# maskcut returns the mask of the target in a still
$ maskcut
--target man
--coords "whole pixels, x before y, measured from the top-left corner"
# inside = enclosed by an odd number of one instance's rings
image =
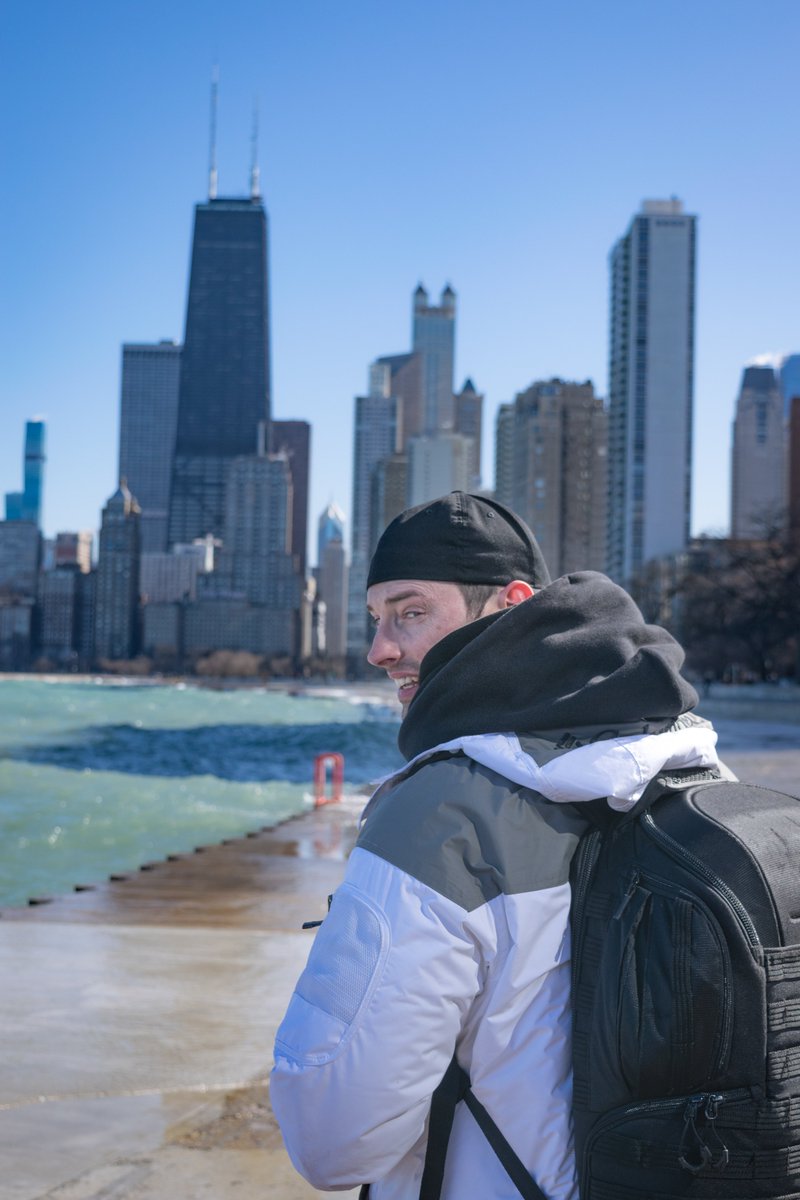
[[[627,594],[600,574],[580,573],[551,582],[536,540],[520,518],[495,501],[456,492],[402,514],[383,533],[369,571],[367,602],[376,627],[369,659],[393,679],[405,714],[398,741],[408,765],[381,785],[365,809],[360,836],[277,1036],[270,1095],[290,1154],[301,1173],[320,1189],[340,1189],[370,1182],[370,1200],[411,1200],[420,1194],[431,1096],[454,1055],[471,1078],[472,1089],[549,1200],[577,1200],[577,1187],[571,1137],[569,864],[587,821],[582,803],[604,797],[618,811],[632,807],[659,769],[716,765],[715,736],[707,723],[688,713],[698,698],[679,673],[683,653],[666,631],[646,624]],[[509,1200],[518,1194],[464,1103],[457,1106],[445,1167],[442,1200]]]

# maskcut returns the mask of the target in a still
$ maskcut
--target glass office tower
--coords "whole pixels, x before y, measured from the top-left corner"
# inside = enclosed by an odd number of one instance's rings
[[[179,392],[178,415],[170,502],[169,543],[185,543],[206,535],[223,536],[225,522],[225,483],[232,458],[263,453],[269,446],[270,398],[270,365],[266,211],[259,197],[247,199],[212,199],[196,206],[191,268]]]

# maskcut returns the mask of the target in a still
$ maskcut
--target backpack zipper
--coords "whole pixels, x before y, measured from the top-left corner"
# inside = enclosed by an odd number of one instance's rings
[[[656,841],[660,843],[671,856],[687,866],[726,901],[739,920],[753,948],[758,948],[761,944],[756,928],[748,912],[731,888],[708,868],[705,863],[656,825],[649,811],[642,816],[642,823],[647,833]]]
[[[595,1124],[588,1136],[583,1154],[584,1184],[590,1179],[589,1166],[595,1143],[608,1129],[631,1118],[651,1114],[656,1116],[662,1112],[666,1115],[683,1114],[682,1141],[685,1136],[687,1128],[702,1108],[713,1133],[714,1140],[718,1142],[717,1161],[714,1165],[719,1169],[727,1165],[727,1150],[714,1124],[723,1104],[736,1102],[752,1097],[749,1088],[738,1088],[725,1093],[698,1093],[681,1097],[638,1102],[607,1113]],[[678,1146],[678,1157],[683,1153],[684,1147]],[[709,1151],[709,1157],[713,1157],[713,1151]],[[683,1169],[691,1169],[680,1164]],[[620,1136],[626,1136],[623,1131]]]

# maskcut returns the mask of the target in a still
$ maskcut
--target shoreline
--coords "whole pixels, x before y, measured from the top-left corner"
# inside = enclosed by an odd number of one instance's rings
[[[133,687],[167,687],[219,691],[247,690],[300,695],[343,693],[364,694],[378,701],[394,702],[391,707],[397,707],[395,688],[388,679],[375,678],[363,680],[283,677],[266,679],[245,677],[208,677],[188,675],[165,676],[157,675],[118,675],[99,672],[66,673],[0,672],[0,682],[16,681],[55,684],[79,683],[83,685]]]
[[[363,693],[381,700],[389,700],[399,710],[394,686],[391,681],[380,675],[363,679],[274,677],[268,678],[182,675],[168,676],[155,674],[141,675],[88,672],[65,673],[9,672],[0,671],[0,682],[18,681],[57,684],[79,683],[106,686],[181,687],[202,690],[249,690],[293,694]],[[698,693],[698,712],[706,706],[731,705],[737,708],[745,705],[764,710],[776,706],[779,711],[790,713],[789,720],[800,722],[800,685],[784,680],[767,683],[738,684],[712,683],[706,692],[702,681],[689,679]],[[751,714],[750,719],[771,719]]]

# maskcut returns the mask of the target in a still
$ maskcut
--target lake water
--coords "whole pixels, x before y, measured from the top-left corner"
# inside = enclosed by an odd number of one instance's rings
[[[344,754],[347,789],[361,788],[399,765],[397,712],[353,689],[322,689],[296,694],[260,689],[216,691],[181,685],[111,684],[105,681],[53,682],[25,679],[0,679],[0,906],[25,903],[30,895],[54,895],[164,856],[270,824],[309,807],[314,754],[327,750]]]

